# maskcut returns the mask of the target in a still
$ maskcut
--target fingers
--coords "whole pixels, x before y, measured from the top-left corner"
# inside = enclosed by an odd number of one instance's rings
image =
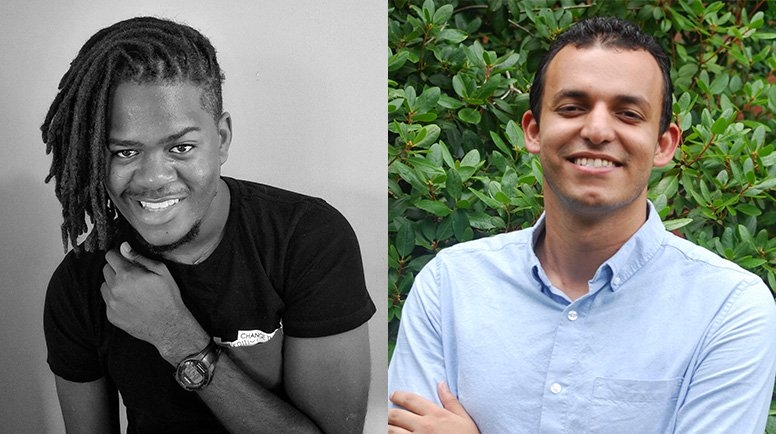
[[[468,417],[468,414],[464,408],[460,403],[457,398],[450,390],[446,383],[443,381],[438,384],[438,395],[443,406],[446,410],[450,411],[455,414],[460,416],[464,416]]]
[[[160,275],[158,268],[161,263],[145,257],[133,249],[128,242],[121,242],[120,249],[121,254],[126,260],[147,270]]]
[[[100,289],[103,299],[106,303],[107,305],[109,298],[110,300],[110,291],[108,286],[106,283],[102,283]]]
[[[115,282],[115,278],[116,274],[112,261],[115,263],[115,258],[109,259],[106,253],[106,258],[108,261],[104,266],[102,270],[104,278],[104,282],[108,284],[109,286],[113,286]]]
[[[432,402],[415,393],[400,391],[395,391],[390,397],[391,402],[408,410],[415,414],[424,415],[438,406]]]
[[[135,262],[137,258],[141,256],[130,246],[128,242],[122,242],[120,246],[120,251],[123,257],[132,262]]]
[[[110,266],[114,272],[127,271],[133,267],[137,267],[155,274],[161,274],[163,270],[159,269],[163,264],[143,256],[132,248],[127,242],[122,242],[118,251],[114,249],[107,252],[105,256],[108,266]]]
[[[406,410],[395,408],[388,408],[388,421],[389,433],[395,434],[411,432],[410,428],[415,425],[420,421],[420,416],[414,414]]]

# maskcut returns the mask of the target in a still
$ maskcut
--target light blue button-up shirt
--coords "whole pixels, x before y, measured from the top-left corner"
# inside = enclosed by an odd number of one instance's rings
[[[543,218],[532,228],[464,243],[442,250],[418,275],[403,310],[398,340],[389,369],[389,393],[398,390],[414,391],[438,403],[436,384],[444,379],[478,425],[482,433],[627,433],[763,433],[776,373],[776,306],[770,291],[760,278],[700,247],[667,232],[650,203],[648,221],[608,260],[602,264],[589,284],[589,293],[573,302],[550,283],[532,247],[543,228]]]

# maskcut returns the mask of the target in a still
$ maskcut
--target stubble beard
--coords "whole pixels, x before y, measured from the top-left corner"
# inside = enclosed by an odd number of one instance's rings
[[[145,240],[133,227],[134,238],[143,249],[154,255],[160,256],[165,253],[175,250],[182,246],[195,240],[199,236],[202,220],[197,220],[187,233],[177,240],[171,243],[162,245],[154,245]]]

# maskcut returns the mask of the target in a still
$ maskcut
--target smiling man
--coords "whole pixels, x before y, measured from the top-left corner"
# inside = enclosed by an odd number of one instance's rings
[[[403,311],[397,343],[389,369],[389,433],[489,433],[763,433],[776,373],[776,310],[771,293],[759,277],[665,230],[646,193],[651,169],[669,164],[680,140],[680,129],[671,122],[672,93],[669,59],[655,41],[626,20],[597,17],[578,23],[556,39],[539,68],[531,89],[530,108],[522,118],[527,150],[539,156],[543,168],[545,213],[532,228],[465,243],[443,250],[418,274]]]
[[[44,319],[48,356],[68,432],[116,432],[118,428],[118,392],[127,408],[128,432],[306,432],[359,433],[363,427],[370,376],[369,346],[366,322],[376,310],[366,291],[358,243],[344,216],[322,200],[260,184],[221,176],[221,166],[227,159],[232,136],[231,116],[223,111],[221,94],[222,74],[211,43],[193,28],[157,18],[134,18],[99,31],[85,44],[60,83],[60,90],[42,126],[43,139],[54,158],[48,180],[55,179],[57,196],[63,207],[63,240],[74,247],[53,274],[47,291]]]

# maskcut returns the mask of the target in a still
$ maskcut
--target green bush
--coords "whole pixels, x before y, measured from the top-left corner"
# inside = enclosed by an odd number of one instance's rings
[[[391,0],[388,7],[389,75],[388,98],[389,291],[388,298],[389,348],[393,347],[403,304],[415,275],[440,249],[456,243],[532,225],[542,211],[541,168],[536,158],[525,150],[519,120],[528,106],[528,91],[539,59],[554,37],[580,18],[601,15],[619,16],[639,24],[670,52],[675,90],[674,115],[683,132],[683,141],[672,164],[652,174],[649,195],[669,229],[760,275],[773,291],[776,287],[776,151],[776,85],[776,6],[766,1],[713,2],[685,0],[639,1],[504,0],[424,1]]]

